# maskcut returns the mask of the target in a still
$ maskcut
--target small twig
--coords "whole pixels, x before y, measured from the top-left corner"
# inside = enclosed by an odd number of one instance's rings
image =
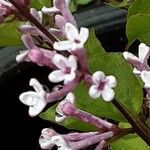
[[[132,126],[134,130],[150,147],[150,130],[139,118],[139,117],[134,115],[130,112],[129,111],[126,107],[114,99],[112,102],[115,107],[116,105],[116,107],[124,116],[129,122]]]

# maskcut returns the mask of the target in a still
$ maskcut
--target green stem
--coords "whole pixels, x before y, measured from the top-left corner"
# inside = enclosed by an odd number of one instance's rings
[[[112,101],[112,102],[116,107],[124,116],[132,126],[134,130],[150,147],[150,129],[139,119],[140,118],[136,116],[129,112],[129,110],[123,105],[117,101],[115,100]]]

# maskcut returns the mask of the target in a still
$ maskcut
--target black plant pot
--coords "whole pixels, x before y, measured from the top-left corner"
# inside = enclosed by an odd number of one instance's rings
[[[47,77],[50,71],[50,70],[45,67],[39,67],[33,64],[29,63],[16,64],[14,60],[15,60],[15,56],[21,48],[6,48],[1,50],[0,51],[0,61],[1,59],[0,66],[0,90],[1,110],[2,110],[1,114],[2,118],[1,123],[4,127],[0,129],[4,131],[3,142],[6,149],[15,149],[15,150],[19,149],[24,150],[22,149],[31,150],[40,150],[38,143],[38,139],[40,135],[41,130],[47,127],[51,127],[60,133],[68,132],[68,130],[64,128],[49,122],[45,121],[38,117],[34,118],[30,118],[28,115],[28,108],[19,102],[18,98],[19,94],[30,89],[29,84],[28,86],[29,81],[32,77],[36,78],[43,84],[51,86],[48,81]],[[123,51],[127,42],[125,34],[125,29],[126,11],[121,9],[116,9],[103,5],[98,6],[92,6],[82,9],[74,14],[78,22],[79,26],[87,26],[89,27],[96,26],[97,36],[102,43],[103,47],[108,51]],[[91,18],[84,17],[88,14],[91,14]],[[94,16],[92,19],[92,14]]]

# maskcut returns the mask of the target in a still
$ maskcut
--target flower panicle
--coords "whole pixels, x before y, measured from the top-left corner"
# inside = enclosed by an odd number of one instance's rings
[[[34,63],[40,66],[45,66],[51,69],[48,78],[51,83],[58,84],[52,90],[46,91],[41,83],[37,79],[33,78],[30,80],[29,85],[33,87],[35,91],[29,91],[22,93],[19,97],[20,101],[25,105],[29,106],[29,115],[32,117],[39,115],[45,108],[47,104],[52,102],[61,101],[56,108],[56,113],[55,122],[61,122],[69,117],[73,117],[92,125],[96,127],[98,131],[94,132],[76,133],[72,133],[61,135],[51,129],[45,128],[42,132],[39,141],[39,143],[42,149],[51,149],[56,145],[59,150],[78,150],[90,146],[94,144],[105,145],[104,141],[112,137],[117,134],[118,128],[113,124],[96,116],[95,116],[76,107],[76,99],[73,93],[74,89],[83,81],[88,85],[89,89],[89,96],[94,99],[96,99],[102,96],[103,100],[109,102],[113,100],[115,96],[115,89],[114,89],[117,85],[117,79],[112,75],[106,76],[104,72],[100,71],[97,71],[91,75],[88,65],[86,50],[83,45],[87,42],[89,35],[89,29],[82,27],[79,30],[75,20],[69,9],[70,0],[53,0],[54,6],[50,8],[44,7],[39,11],[33,8],[30,9],[30,13],[32,17],[28,19],[34,18],[34,21],[28,20],[25,24],[20,26],[18,30],[23,34],[21,38],[23,42],[27,49],[16,56],[16,61],[19,63],[25,61]],[[44,17],[45,13],[51,16],[55,22],[55,25],[51,27],[44,22]],[[49,33],[55,37],[52,41],[45,32]],[[35,18],[41,26],[41,29],[38,24],[34,24]],[[47,30],[42,31],[43,26]],[[91,141],[89,145],[89,141]]]

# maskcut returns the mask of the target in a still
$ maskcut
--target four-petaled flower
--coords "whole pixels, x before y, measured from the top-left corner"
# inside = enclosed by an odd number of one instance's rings
[[[36,79],[32,78],[29,83],[30,86],[33,86],[34,90],[35,88],[35,93],[34,91],[30,91],[22,93],[19,97],[20,101],[26,105],[30,106],[29,107],[29,115],[32,117],[36,116],[43,110],[47,103],[45,97],[46,93],[43,88],[42,86]]]
[[[106,77],[104,73],[100,71],[98,71],[94,73],[92,77],[93,83],[94,84],[90,87],[89,92],[90,97],[94,98],[92,99],[96,99],[99,98],[102,94],[103,99],[106,101],[112,101],[115,95],[115,93],[113,89],[111,88],[114,88],[116,86],[117,82],[115,77],[111,75]]]
[[[60,102],[56,108],[56,114],[55,121],[57,122],[61,122],[66,118],[68,117],[62,112],[61,108],[64,103],[68,102],[72,104],[76,103],[75,102],[75,97],[73,93],[69,93],[64,100]]]
[[[61,51],[67,50],[69,51],[73,51],[84,47],[84,43],[86,42],[89,36],[89,30],[87,28],[81,27],[80,32],[81,33],[79,33],[77,28],[73,25],[71,23],[67,22],[65,25],[65,33],[68,40],[64,41],[55,42],[54,45],[54,49]]]
[[[142,42],[139,46],[138,55],[138,57],[129,52],[124,52],[123,55],[126,60],[136,68],[133,69],[133,73],[137,74],[141,74],[141,71],[145,70],[149,70],[150,69],[147,63],[149,55],[150,55],[150,48],[143,43]]]
[[[52,60],[53,63],[57,66],[59,70],[56,70],[50,73],[49,78],[50,81],[55,83],[59,82],[64,81],[64,84],[66,84],[74,80],[76,76],[77,65],[77,61],[75,56],[71,55],[70,54],[69,58],[67,58],[59,54],[55,54]]]
[[[51,139],[54,135],[58,135],[57,134],[54,130],[47,128],[46,128],[42,130],[41,135],[39,139],[39,143],[41,148],[44,149],[52,149],[53,146],[54,148],[54,144],[52,144]]]

